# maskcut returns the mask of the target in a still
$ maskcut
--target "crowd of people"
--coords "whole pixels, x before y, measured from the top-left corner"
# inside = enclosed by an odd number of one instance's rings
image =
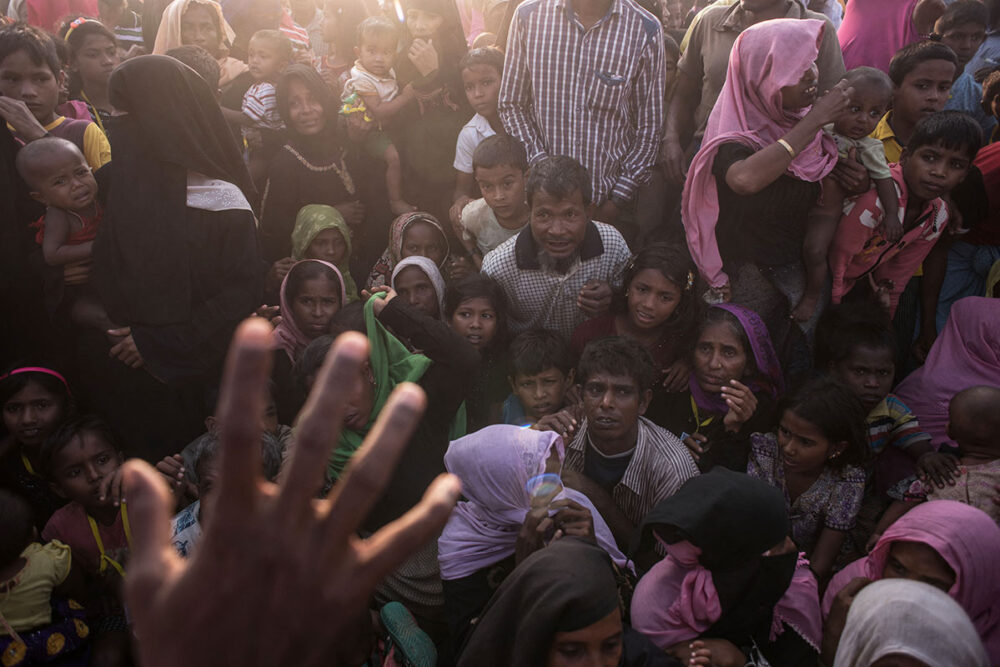
[[[0,664],[12,665],[431,665],[1000,666],[1000,118],[1000,0],[0,0],[0,368]]]

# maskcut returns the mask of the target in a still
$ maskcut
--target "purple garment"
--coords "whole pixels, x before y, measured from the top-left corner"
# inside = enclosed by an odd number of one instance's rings
[[[779,362],[765,324],[758,314],[750,309],[739,305],[726,303],[711,306],[725,310],[736,317],[749,341],[757,372],[747,386],[755,395],[763,393],[775,400],[784,389],[784,382]],[[709,394],[702,389],[692,372],[689,381],[689,388],[699,410],[718,415],[725,415],[730,410],[721,394]]]
[[[465,500],[457,504],[438,541],[441,575],[444,580],[461,579],[514,554],[517,536],[530,509],[530,499],[526,486],[529,479],[545,471],[546,462],[554,447],[561,465],[565,455],[565,445],[559,434],[508,425],[493,425],[452,442],[445,456],[446,469],[461,478]],[[588,498],[574,489],[565,488],[556,498],[566,498],[581,504],[591,512],[597,541],[619,567],[628,567],[628,561],[618,548],[608,526]]]
[[[862,66],[870,66],[887,72],[892,56],[901,48],[920,39],[913,21],[913,12],[919,0],[852,0],[847,3],[843,21],[838,31],[838,36],[847,70]]]

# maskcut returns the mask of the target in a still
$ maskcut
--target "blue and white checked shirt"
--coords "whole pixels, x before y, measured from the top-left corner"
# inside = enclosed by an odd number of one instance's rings
[[[548,155],[568,155],[578,160],[591,174],[594,202],[601,204],[612,195],[631,200],[638,186],[646,182],[659,150],[664,122],[664,58],[662,30],[658,20],[632,0],[613,0],[609,13],[586,31],[565,0],[527,0],[518,7],[512,22],[498,107],[503,122],[509,133],[524,143],[531,164]]]

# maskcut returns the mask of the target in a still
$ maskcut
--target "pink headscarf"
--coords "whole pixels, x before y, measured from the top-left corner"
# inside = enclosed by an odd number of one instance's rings
[[[678,643],[696,639],[714,625],[722,616],[721,603],[710,571],[699,563],[701,549],[687,541],[670,544],[660,541],[667,551],[667,557],[656,564],[637,584],[632,601],[632,620],[634,628],[650,638],[656,645],[665,650]],[[819,652],[822,633],[817,582],[804,555],[800,553],[791,583],[774,609],[769,640],[774,641],[783,631],[782,622],[791,627]]]
[[[922,428],[931,435],[935,443],[953,443],[947,434],[948,411],[951,399],[961,390],[978,385],[1000,385],[1000,299],[981,297],[966,297],[953,304],[948,320],[931,349],[924,365],[906,378],[897,388],[896,393],[917,417]]]
[[[313,340],[304,334],[295,321],[287,294],[287,288],[290,277],[295,270],[302,265],[311,262],[322,264],[332,270],[336,275],[340,288],[340,303],[342,308],[347,303],[343,277],[339,270],[332,264],[321,260],[307,259],[295,263],[283,279],[280,291],[280,309],[282,320],[272,333],[275,349],[281,349],[285,351],[291,361],[295,361],[297,355]]]
[[[781,88],[796,84],[817,58],[825,22],[813,19],[776,19],[753,25],[738,37],[730,56],[726,81],[707,123],[702,146],[691,165],[683,193],[682,213],[689,249],[704,279],[713,287],[720,287],[728,281],[716,241],[716,227],[719,215],[717,185],[712,169],[717,151],[723,143],[738,142],[759,151],[786,135],[810,109],[788,110],[781,107]],[[829,135],[819,131],[812,142],[793,159],[787,171],[792,176],[802,181],[817,182],[831,172],[837,161],[837,146]]]
[[[856,561],[833,577],[823,599],[824,618],[828,615],[836,594],[855,577],[866,577],[872,580],[881,580],[892,543],[899,541],[917,542],[932,547],[949,565],[956,574],[955,583],[947,593],[966,611],[976,628],[993,664],[1000,664],[1000,573],[995,561],[1000,553],[1000,527],[986,514],[980,510],[957,501],[939,500],[924,503],[911,510],[887,529],[870,554]]]
[[[493,425],[452,442],[444,457],[447,470],[461,478],[465,500],[458,503],[438,541],[441,575],[444,580],[459,579],[498,562],[514,554],[517,537],[530,508],[530,499],[526,486],[529,479],[544,472],[546,462],[554,446],[561,463],[565,454],[565,446],[561,437],[553,432],[544,432],[511,425]],[[618,566],[627,567],[628,561],[618,548],[610,531],[600,514],[586,496],[572,489],[565,488],[556,498],[568,498],[581,504],[592,512],[596,540]]]

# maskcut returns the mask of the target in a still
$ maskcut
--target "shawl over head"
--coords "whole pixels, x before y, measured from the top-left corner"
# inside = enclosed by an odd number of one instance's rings
[[[426,222],[439,230],[444,240],[446,252],[446,260],[449,253],[447,234],[439,221],[429,213],[423,212],[412,212],[398,216],[391,225],[389,235],[389,244],[373,267],[368,279],[368,288],[377,287],[390,284],[393,271],[396,265],[402,258],[402,249],[405,233],[409,226],[420,221]]]
[[[305,252],[314,239],[322,232],[328,229],[334,229],[343,237],[346,247],[345,255],[336,266],[342,277],[346,296],[344,304],[359,300],[358,290],[350,272],[350,259],[352,251],[352,242],[350,229],[337,209],[331,206],[316,204],[312,204],[303,207],[298,213],[292,235],[292,259],[298,261],[304,259]]]
[[[347,300],[343,276],[336,266],[325,261],[310,259],[300,261],[293,265],[283,280],[280,289],[280,311],[282,315],[281,323],[272,332],[275,347],[284,351],[290,359],[294,362],[312,339],[302,332],[293,315],[291,296],[287,293],[290,279],[294,273],[313,263],[324,266],[333,272],[339,286],[340,295],[340,307],[346,305]]]
[[[399,261],[393,270],[390,282],[392,288],[396,290],[396,277],[407,267],[417,267],[426,275],[431,282],[435,291],[439,307],[439,317],[444,320],[445,314],[445,305],[446,287],[444,279],[438,267],[428,258],[421,256],[410,256]]]

